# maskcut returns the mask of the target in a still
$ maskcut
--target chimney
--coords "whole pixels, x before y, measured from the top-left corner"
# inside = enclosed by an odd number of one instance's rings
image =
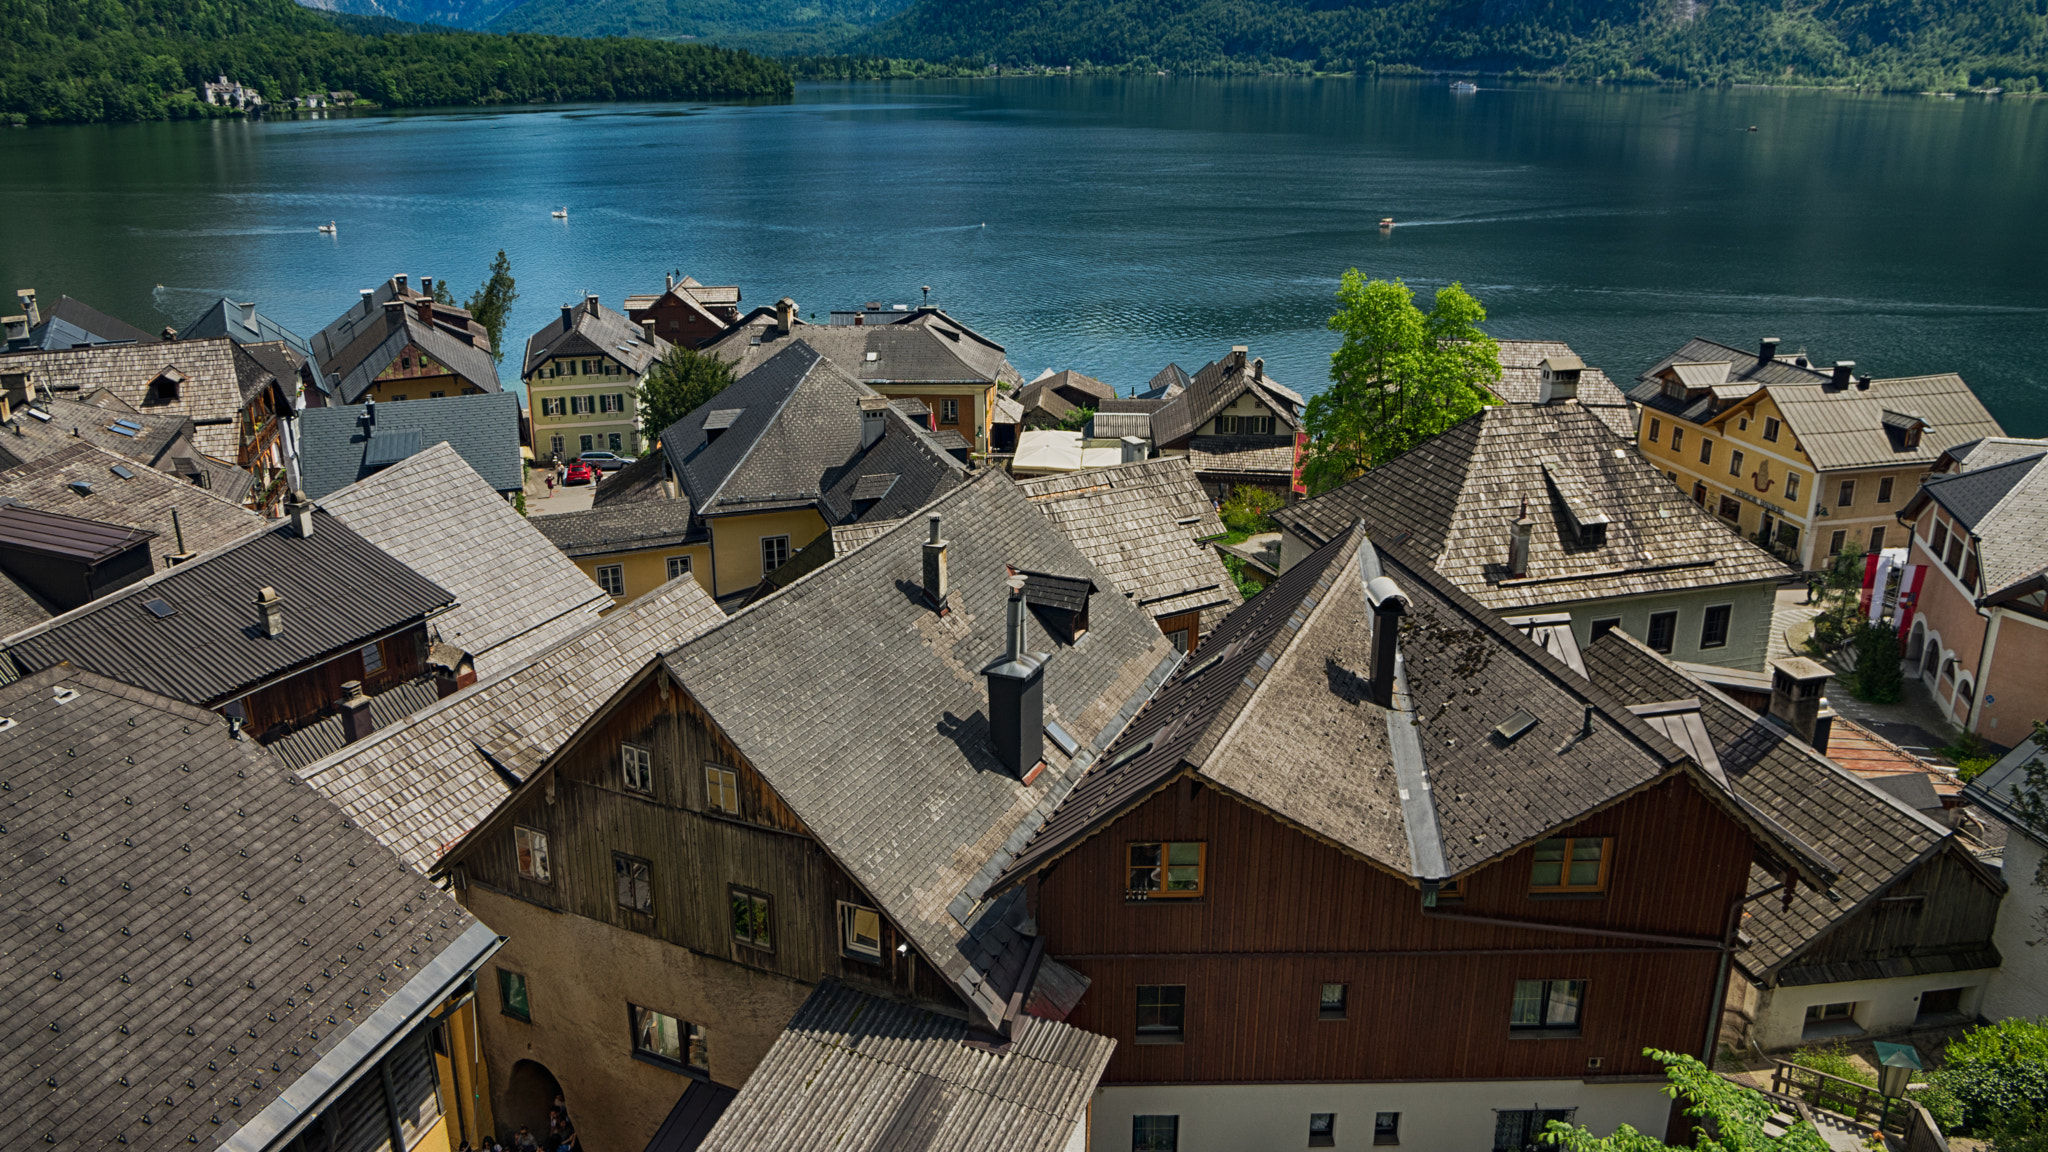
[[[794,317],[798,307],[791,298],[785,297],[777,301],[776,310],[777,319],[776,328],[778,335],[789,335],[792,329]]]
[[[1384,707],[1392,708],[1398,649],[1399,618],[1406,614],[1409,604],[1407,597],[1391,579],[1385,576],[1378,576],[1367,582],[1366,593],[1374,614],[1372,629],[1371,686],[1374,701]]]
[[[655,333],[656,321],[652,319],[644,319],[639,323],[643,333],[643,340],[650,345],[654,344],[656,338]]]
[[[1524,498],[1519,516],[1512,524],[1508,565],[1508,578],[1520,579],[1528,574],[1534,521],[1528,515],[1527,502]]]
[[[384,307],[384,313],[387,319],[387,328],[394,330],[404,327],[404,315],[407,307],[405,299],[393,299],[385,302]]]
[[[421,286],[420,290],[422,294],[431,297],[433,293],[434,278],[430,276],[421,276],[420,281]]]
[[[165,326],[160,332],[160,339],[164,342],[175,342],[178,335],[178,330],[170,326]]]
[[[861,446],[864,450],[883,438],[886,428],[886,416],[890,403],[886,396],[861,397],[858,403],[861,420]]]
[[[1149,456],[1149,444],[1143,439],[1134,435],[1122,437],[1120,441],[1121,450],[1120,463],[1127,464],[1145,461]]]
[[[1043,766],[1043,675],[1046,659],[1026,653],[1026,606],[1024,598],[1025,576],[1010,576],[1007,606],[1007,643],[1005,653],[983,671],[989,682],[989,712],[991,740],[998,758],[1026,785],[1034,781]]]
[[[1775,359],[1778,348],[1782,341],[1780,337],[1770,336],[1762,338],[1760,342],[1758,366],[1769,364]]]
[[[417,299],[417,314],[421,322],[430,326],[434,324],[434,309],[435,303],[431,296],[422,296]]]
[[[284,630],[283,602],[281,597],[271,586],[264,586],[259,589],[257,605],[262,615],[264,634],[270,637],[280,636]]]
[[[374,289],[363,289],[359,291],[364,316],[368,316],[371,312],[373,307]]]
[[[1545,357],[1540,364],[1539,403],[1548,404],[1577,399],[1577,394],[1583,363],[1575,358],[1557,358]]]
[[[408,278],[406,274],[395,274],[391,279],[392,283],[400,294],[410,294],[408,283]]]
[[[376,723],[370,711],[370,699],[364,692],[362,684],[358,679],[342,682],[344,697],[339,705],[343,724],[345,743],[353,743],[370,735],[375,731]]]
[[[22,289],[17,291],[18,304],[21,310],[26,316],[29,327],[33,328],[41,322],[36,293],[34,289]]]
[[[1254,379],[1259,380],[1264,380],[1264,362],[1262,357],[1252,360],[1252,374]]]
[[[167,557],[167,567],[173,567],[193,559],[196,554],[188,551],[183,536],[181,518],[178,510],[173,508],[171,514],[177,551]]]
[[[1849,387],[1853,371],[1856,366],[1856,361],[1835,361],[1832,375],[1831,386],[1837,389],[1845,389]]]
[[[1233,368],[1243,369],[1248,356],[1248,346],[1244,345],[1232,346],[1230,358],[1230,363]]]
[[[1831,737],[1832,728],[1837,714],[1831,707],[1822,707],[1816,718],[1814,735],[1811,746],[1825,754]]]
[[[366,427],[373,430],[375,426],[375,419],[376,403],[374,399],[365,401],[363,417]]]
[[[30,324],[27,315],[6,316],[0,323],[4,325],[7,350],[12,351],[28,347]]]
[[[1831,671],[1825,666],[1805,657],[1789,657],[1771,661],[1772,680],[1769,710],[1771,715],[1782,721],[1802,740],[1815,747],[1818,719],[1823,699],[1821,694]]]
[[[1856,388],[1861,391],[1865,391],[1869,390],[1873,378],[1867,374],[1862,374],[1857,377]]]
[[[929,518],[930,534],[922,549],[923,565],[923,587],[927,600],[942,615],[949,611],[948,544],[941,536],[941,516],[934,514]]]
[[[308,538],[314,535],[313,511],[315,507],[302,490],[295,490],[291,493],[288,503],[288,514],[294,534],[300,538]]]
[[[467,652],[452,644],[437,641],[429,647],[428,664],[432,671],[438,699],[444,699],[475,683],[477,679],[473,658]]]
[[[675,286],[676,280],[673,274],[666,275],[666,291],[672,292]]]
[[[571,304],[563,304],[560,309],[562,326],[565,332],[573,329],[575,321],[575,306]]]
[[[599,305],[600,295],[593,293],[585,295],[585,309],[590,315],[595,316],[599,314]]]

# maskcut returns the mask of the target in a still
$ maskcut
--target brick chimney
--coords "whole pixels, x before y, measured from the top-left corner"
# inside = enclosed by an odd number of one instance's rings
[[[1006,650],[983,671],[989,682],[990,739],[1002,763],[1025,784],[1033,783],[1043,766],[1043,675],[1047,659],[1027,653],[1027,611],[1024,595],[1025,577],[1019,575],[1008,578],[1009,593],[1006,609]]]
[[[927,601],[942,615],[949,611],[948,543],[941,535],[941,516],[934,514],[929,517],[929,538],[922,548],[923,587]]]
[[[281,635],[285,628],[282,597],[270,585],[259,588],[257,604],[262,617],[264,635],[274,638]]]
[[[797,307],[796,303],[789,297],[784,297],[776,303],[776,330],[779,335],[789,335],[792,329]]]
[[[353,743],[372,734],[377,727],[370,710],[371,701],[364,691],[362,683],[356,679],[342,683],[344,697],[339,703],[345,742]]]
[[[1823,700],[1822,691],[1831,673],[1827,667],[1805,657],[1789,657],[1771,661],[1772,680],[1769,712],[1811,747],[1818,735],[1817,724]]]
[[[435,301],[429,296],[420,296],[417,301],[417,315],[421,322],[430,326],[434,324],[434,311]]]
[[[1366,592],[1374,617],[1372,628],[1371,687],[1374,701],[1383,707],[1392,707],[1398,652],[1399,619],[1407,613],[1409,602],[1404,592],[1387,576],[1378,576],[1368,582]]]

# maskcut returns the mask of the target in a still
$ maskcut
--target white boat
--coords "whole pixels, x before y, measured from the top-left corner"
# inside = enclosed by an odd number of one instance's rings
[[[337,234],[337,228],[335,222],[331,220],[326,224],[318,227],[318,232],[325,234]]]
[[[566,219],[568,212],[566,207],[552,211],[551,216],[557,219]]]
[[[1470,93],[1478,91],[1478,86],[1468,81],[1460,81],[1452,83],[1451,87],[1451,91],[1462,93]]]
[[[1395,226],[1395,219],[1390,217],[1388,218],[1381,218],[1378,225],[1379,229],[1383,231],[1391,231]]]

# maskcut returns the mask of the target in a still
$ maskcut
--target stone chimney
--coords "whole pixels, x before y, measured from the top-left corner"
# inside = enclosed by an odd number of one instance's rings
[[[422,295],[417,301],[417,315],[421,322],[430,326],[434,324],[434,314],[435,302],[431,297]]]
[[[882,439],[886,429],[886,418],[890,400],[885,396],[861,397],[858,403],[861,420],[861,446],[864,450]]]
[[[353,743],[370,735],[375,731],[376,724],[370,710],[370,699],[365,693],[361,681],[351,680],[342,683],[344,696],[339,705],[343,726],[345,743]]]
[[[0,323],[4,325],[6,346],[9,351],[19,350],[28,346],[31,325],[26,315],[6,316]]]
[[[1230,366],[1235,369],[1242,369],[1246,364],[1249,350],[1247,345],[1232,346],[1230,357]]]
[[[293,490],[288,503],[288,514],[294,534],[300,538],[309,538],[314,535],[313,504],[302,490]]]
[[[1831,382],[1831,387],[1838,389],[1845,389],[1849,387],[1856,361],[1835,361]]]
[[[1771,661],[1772,682],[1769,712],[1812,747],[1818,734],[1817,723],[1823,700],[1822,691],[1831,673],[1827,667],[1805,657],[1789,657]]]
[[[1781,337],[1767,336],[1760,340],[1758,366],[1767,365],[1775,359],[1779,347],[1782,342]]]
[[[1122,437],[1120,441],[1121,452],[1120,457],[1120,464],[1128,464],[1146,461],[1149,456],[1149,444],[1143,439],[1134,435]]]
[[[282,597],[270,585],[259,588],[257,604],[263,619],[264,634],[269,637],[276,637],[281,635],[285,629]]]
[[[789,335],[792,330],[797,306],[791,298],[785,297],[776,302],[776,330],[779,335]]]
[[[27,319],[28,326],[32,328],[40,323],[40,316],[36,292],[32,289],[19,289],[17,293],[18,306]]]
[[[404,299],[393,299],[385,302],[384,310],[387,320],[387,327],[391,329],[403,328],[404,323],[404,316],[407,305]]]
[[[1526,499],[1524,500],[1519,517],[1511,524],[1510,550],[1507,566],[1509,578],[1516,579],[1522,578],[1528,575],[1534,520],[1528,516]]]
[[[402,274],[394,274],[391,280],[396,289],[400,294],[409,295],[410,291],[408,284],[408,275]]]
[[[643,340],[650,345],[654,344],[656,340],[655,330],[657,322],[653,319],[645,319],[639,322],[643,335]]]
[[[929,517],[929,538],[922,548],[923,589],[927,600],[942,616],[950,610],[949,596],[948,543],[941,535],[941,516],[934,514]]]
[[[1371,689],[1374,701],[1383,707],[1392,707],[1398,654],[1399,621],[1407,612],[1409,603],[1405,593],[1387,576],[1378,576],[1367,583],[1366,592],[1374,617],[1372,628]]]
[[[1254,379],[1263,381],[1264,377],[1264,362],[1262,357],[1252,360],[1252,375]]]
[[[989,682],[990,738],[998,758],[1018,779],[1030,785],[1043,768],[1043,675],[1047,659],[1027,653],[1027,608],[1024,597],[1025,576],[1010,576],[1006,612],[1006,650],[983,671]]]

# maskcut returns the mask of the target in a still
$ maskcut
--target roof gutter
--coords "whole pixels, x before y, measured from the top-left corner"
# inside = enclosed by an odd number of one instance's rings
[[[284,1146],[365,1075],[381,1065],[383,1059],[504,944],[504,939],[481,923],[475,923],[402,986],[372,1016],[350,1032],[258,1114],[219,1145],[226,1152],[259,1152]]]

